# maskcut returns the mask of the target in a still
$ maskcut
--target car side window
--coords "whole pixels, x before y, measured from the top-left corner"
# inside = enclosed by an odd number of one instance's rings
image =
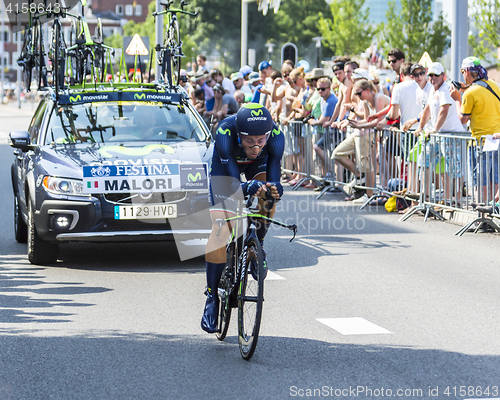
[[[30,140],[30,144],[37,144],[40,130],[42,124],[45,111],[47,107],[47,101],[42,101],[36,111],[33,117],[29,128]]]

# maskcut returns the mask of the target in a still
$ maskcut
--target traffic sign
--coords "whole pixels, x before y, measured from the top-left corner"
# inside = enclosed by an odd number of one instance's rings
[[[149,52],[147,48],[141,38],[138,34],[135,34],[132,39],[130,43],[125,51],[127,55],[140,55],[145,56],[149,54]]]

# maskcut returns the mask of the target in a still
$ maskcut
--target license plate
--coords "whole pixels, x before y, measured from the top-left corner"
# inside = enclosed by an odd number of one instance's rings
[[[177,204],[143,204],[141,205],[119,206],[114,206],[114,219],[119,220],[148,219],[177,218]]]

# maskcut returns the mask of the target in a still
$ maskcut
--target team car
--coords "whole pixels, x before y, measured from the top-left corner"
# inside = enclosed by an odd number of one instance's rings
[[[73,241],[112,242],[183,240],[209,237],[211,225],[208,209],[208,174],[213,148],[209,131],[202,119],[189,102],[186,92],[175,88],[171,90],[150,84],[109,84],[89,89],[68,89],[57,94],[49,89],[40,102],[27,131],[14,131],[9,134],[9,143],[14,149],[15,158],[11,170],[14,195],[15,240],[28,243],[28,260],[34,264],[49,264],[57,261],[59,243]]]

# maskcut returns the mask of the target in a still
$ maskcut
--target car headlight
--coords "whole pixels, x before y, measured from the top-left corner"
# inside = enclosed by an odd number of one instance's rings
[[[50,176],[45,176],[43,180],[43,186],[48,192],[61,195],[86,196],[90,195],[83,193],[83,182],[80,180],[75,180],[71,179],[54,177]]]

